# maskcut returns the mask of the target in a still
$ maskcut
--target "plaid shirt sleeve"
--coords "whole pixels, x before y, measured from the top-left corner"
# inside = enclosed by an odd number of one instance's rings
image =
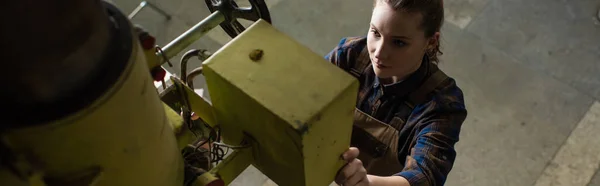
[[[342,39],[338,45],[324,57],[324,58],[333,64],[337,65],[339,63],[341,56],[342,58],[344,53],[343,48],[343,44],[345,41],[345,39]]]
[[[456,154],[454,146],[458,141],[461,126],[467,115],[461,90],[451,81],[448,86],[435,96],[432,101],[416,107],[408,121],[417,123],[416,131],[418,131],[414,141],[412,143],[411,153],[406,159],[405,166],[402,172],[396,174],[396,176],[401,176],[407,179],[411,186],[440,186],[444,184],[455,160]]]
[[[325,56],[326,60],[335,65],[346,71],[349,71],[351,65],[358,56],[360,52],[366,45],[366,41],[364,37],[350,37],[346,38],[342,38],[336,47]]]

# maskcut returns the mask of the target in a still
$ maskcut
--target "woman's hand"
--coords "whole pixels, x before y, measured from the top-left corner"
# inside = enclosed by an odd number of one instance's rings
[[[350,147],[342,156],[343,160],[347,161],[347,163],[338,173],[336,177],[335,182],[340,185],[347,186],[366,186],[371,185],[367,176],[367,172],[363,165],[361,161],[357,158],[359,154],[359,150],[354,147]]]

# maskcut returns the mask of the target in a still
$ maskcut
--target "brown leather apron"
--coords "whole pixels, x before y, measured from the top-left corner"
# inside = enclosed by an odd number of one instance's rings
[[[408,154],[408,150],[413,147],[409,146],[414,144],[414,135],[419,131],[412,131],[409,136],[402,137],[403,140],[411,140],[410,145],[404,143],[403,147],[399,147],[400,133],[405,125],[411,113],[415,106],[424,103],[427,99],[428,95],[433,92],[435,88],[448,78],[442,71],[436,68],[434,73],[427,78],[423,84],[409,94],[408,99],[401,106],[400,110],[401,116],[395,116],[390,123],[384,123],[355,108],[354,118],[354,122],[351,141],[351,145],[358,148],[360,153],[358,158],[362,161],[364,166],[369,174],[381,176],[390,176],[399,172],[403,169],[405,162],[400,162],[398,156],[399,152],[407,152],[399,154]]]
[[[404,163],[400,163],[397,155],[398,149],[399,131],[393,127],[374,118],[363,112],[358,109],[355,109],[354,116],[354,125],[352,135],[352,146],[359,148],[360,153],[358,157],[363,163],[368,173],[372,175],[387,176],[400,172]]]

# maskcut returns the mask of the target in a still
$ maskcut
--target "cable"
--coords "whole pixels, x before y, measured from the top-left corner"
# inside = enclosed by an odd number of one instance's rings
[[[237,146],[225,144],[220,142],[221,131],[218,126],[214,128],[209,127],[211,131],[207,139],[199,142],[195,145],[188,146],[193,148],[192,152],[184,154],[184,158],[188,161],[192,162],[197,161],[201,161],[207,152],[208,153],[209,159],[210,164],[215,163],[217,164],[224,160],[225,156],[228,154],[230,149],[239,149],[248,148],[251,146],[246,144],[241,146]],[[208,151],[204,151],[201,147],[207,143],[209,142]]]
[[[250,147],[250,145],[236,146],[226,144],[218,142],[214,142],[212,143],[218,146],[221,146],[226,147],[232,149],[241,149]]]
[[[224,152],[217,143],[220,143],[217,141],[220,141],[220,133],[221,131],[219,126],[217,126],[215,143],[214,141],[211,145],[213,147],[211,151],[211,156],[212,161],[218,164],[218,163],[224,159]]]
[[[188,99],[187,91],[178,91],[184,104],[180,107],[181,111],[182,111],[182,115],[184,122],[187,126],[189,130],[193,133],[195,137],[198,137],[198,135],[194,132],[191,108],[190,103]],[[187,60],[183,59],[182,59],[182,64],[184,60],[185,61]],[[181,85],[184,86],[186,85]]]
[[[222,148],[214,147],[211,152],[212,158],[211,156],[212,161],[211,162],[217,163],[217,164],[223,160],[224,160],[225,153]],[[214,143],[213,145],[215,145]]]
[[[208,138],[200,143],[201,144],[196,145],[195,150],[199,149],[202,146],[210,141],[214,133],[215,134],[216,134],[216,130],[215,132],[214,128],[212,128],[208,127],[211,129],[211,133],[210,131]],[[209,126],[205,125],[207,127]]]
[[[223,160],[226,153],[221,147],[227,147],[227,145],[216,142],[216,141],[220,141],[220,128],[217,127],[216,129],[208,126],[205,122],[201,122],[205,125],[203,126],[210,128],[210,132],[208,138],[205,140],[200,140],[205,137],[203,131],[200,138],[196,134],[193,129],[193,122],[191,118],[191,114],[189,100],[186,99],[188,94],[184,90],[181,96],[184,96],[185,106],[182,108],[183,112],[184,122],[188,125],[188,129],[199,139],[196,145],[193,145],[194,147],[192,152],[183,156],[187,159],[192,158],[200,159],[199,154],[208,153],[209,158],[209,164],[215,162],[219,162]],[[194,77],[202,74],[202,66],[199,67],[193,70],[187,75],[187,67],[189,59],[197,56],[199,60],[204,61],[212,55],[206,50],[196,49],[192,49],[185,53],[180,60],[181,75],[181,79],[184,84],[193,89],[193,81]],[[204,152],[200,152],[200,148],[208,142],[208,151]],[[163,50],[157,49],[161,52]],[[226,151],[229,152],[229,149]]]

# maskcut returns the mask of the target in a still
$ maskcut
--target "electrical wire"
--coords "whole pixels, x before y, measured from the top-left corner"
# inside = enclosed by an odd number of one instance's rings
[[[212,144],[213,140],[218,139],[220,134],[213,128],[209,126],[199,118],[200,123],[205,126],[199,129],[208,128],[211,130],[207,138],[205,135],[203,130],[200,131],[200,136],[197,135],[194,129],[194,120],[192,120],[191,107],[188,99],[187,91],[181,91],[182,101],[186,104],[181,107],[182,112],[182,116],[187,127],[194,135],[196,138],[194,145],[190,145],[191,151],[183,151],[183,156],[187,166],[195,168],[200,168],[211,169],[214,161],[219,162],[224,158],[224,151],[219,147]],[[206,50],[193,49],[185,53],[182,57],[180,61],[181,75],[181,79],[185,86],[187,83],[188,79],[192,79],[197,75],[202,73],[195,69],[189,74],[187,74],[187,70],[188,60],[196,56],[202,61],[207,58]],[[157,51],[163,56],[164,60],[168,62],[171,65],[163,54],[163,51],[157,47]],[[208,143],[208,149],[200,148]],[[193,79],[191,82],[193,90]]]
[[[213,163],[217,163],[221,162],[229,151],[229,149],[234,149],[245,148],[245,146],[232,146],[218,142],[221,140],[220,128],[218,126],[214,128],[210,127],[204,122],[202,122],[206,128],[210,128],[210,133],[206,139],[202,140],[205,136],[202,134],[199,138],[195,133],[193,129],[189,100],[185,99],[187,96],[184,90],[182,95],[186,104],[182,109],[183,111],[184,122],[188,125],[188,129],[192,131],[199,140],[191,147],[194,147],[191,153],[184,155],[185,159],[194,162],[194,160],[199,161],[202,159],[202,155],[207,153],[208,158],[209,166]],[[181,76],[182,82],[192,89],[194,88],[193,79],[197,76],[202,74],[202,66],[194,69],[188,75],[187,70],[188,60],[197,56],[202,61],[208,59],[211,55],[207,50],[197,49],[192,49],[185,53],[180,60]],[[208,151],[204,151],[201,147],[208,143]],[[227,147],[226,151],[222,149]],[[162,54],[162,50],[158,49]]]
[[[202,158],[208,156],[209,167],[213,163],[217,164],[224,160],[226,155],[228,154],[230,149],[241,149],[251,147],[248,145],[236,146],[222,143],[220,137],[221,139],[221,130],[218,126],[214,128],[208,126],[211,130],[207,139],[199,141],[193,145],[188,146],[193,148],[191,153],[184,154],[185,159],[190,162],[201,162]],[[207,143],[209,144],[208,149],[200,148]]]
[[[217,134],[216,133],[215,129],[208,126],[205,127],[207,127],[211,129],[211,130],[207,139],[201,142],[200,144],[196,145],[195,151],[196,150],[201,147],[207,143],[211,144],[210,143],[211,138],[212,139],[213,134]]]
[[[230,149],[242,149],[250,147],[249,145],[237,146],[230,145],[218,142],[214,142],[212,143],[218,146],[221,146],[226,147]]]
[[[185,85],[186,82],[187,72],[187,63],[190,58],[196,56],[200,55],[201,50],[197,49],[192,49],[185,53],[180,60],[180,65],[182,77],[181,78],[181,79]],[[187,100],[187,95],[186,91],[181,91],[185,103],[185,107],[181,109],[183,114],[182,116],[184,120],[184,122],[187,126],[190,131],[197,137],[197,135],[194,131],[193,126],[193,121],[191,118],[191,111],[190,107],[189,100]]]

